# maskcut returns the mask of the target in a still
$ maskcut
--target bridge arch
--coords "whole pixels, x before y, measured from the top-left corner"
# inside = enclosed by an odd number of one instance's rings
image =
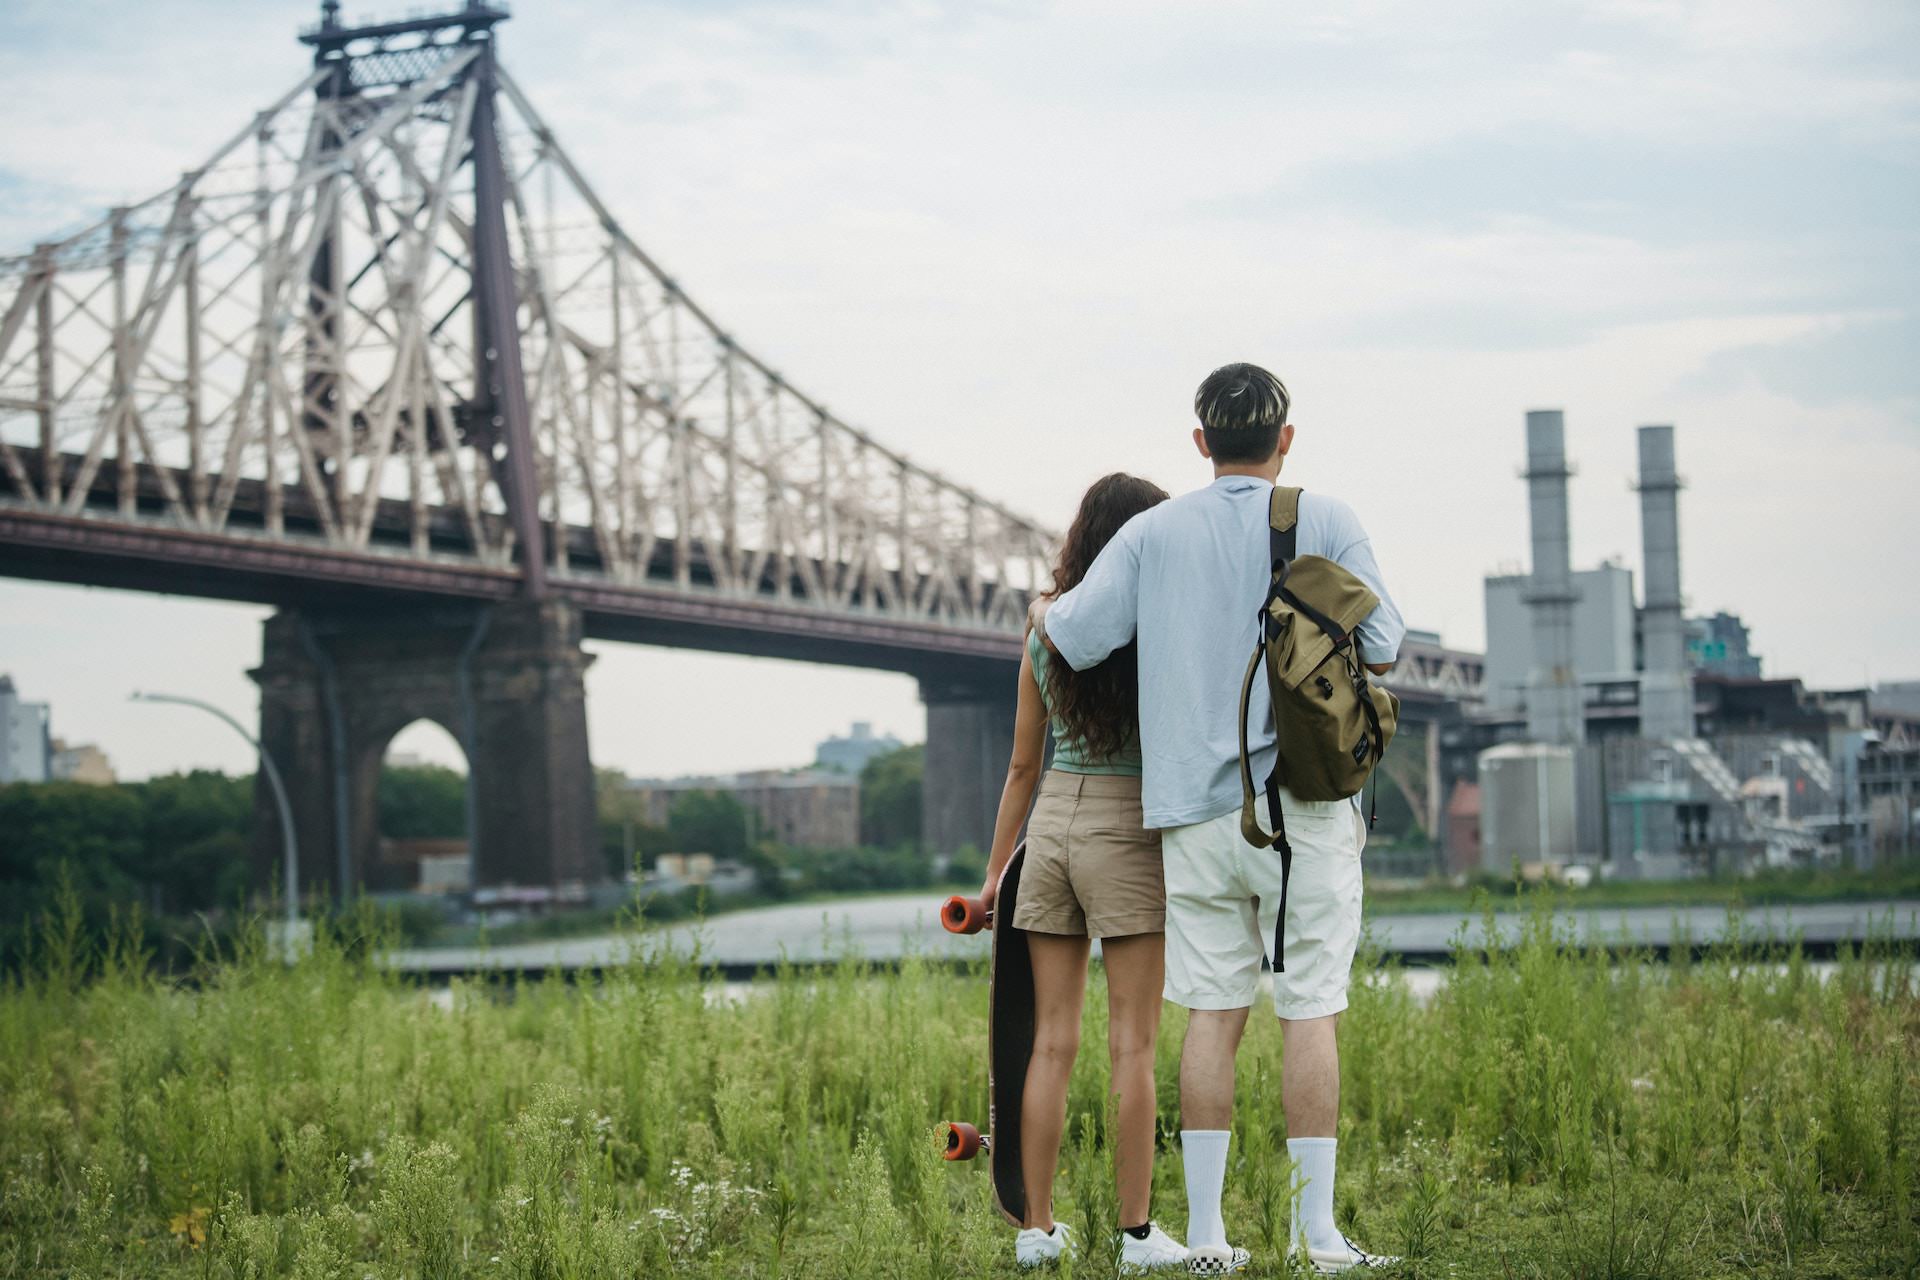
[[[378,782],[387,747],[405,727],[423,719],[444,729],[467,757],[471,801],[467,821],[473,883],[545,886],[593,882],[604,875],[595,839],[592,768],[587,743],[583,676],[592,658],[581,650],[581,617],[571,606],[554,602],[506,602],[471,607],[284,608],[265,622],[263,663],[253,674],[261,689],[261,738],[286,777],[300,841],[304,884],[342,896],[367,883],[379,857]],[[257,843],[258,872],[264,872],[272,851]],[[255,808],[271,804],[271,796],[258,791]]]
[[[456,729],[429,715],[411,720],[381,741],[378,735],[370,738],[351,770],[356,793],[371,797],[357,810],[363,820],[372,822],[371,856],[365,867],[368,887],[390,890],[456,891],[472,885],[471,840],[474,801],[472,771]]]

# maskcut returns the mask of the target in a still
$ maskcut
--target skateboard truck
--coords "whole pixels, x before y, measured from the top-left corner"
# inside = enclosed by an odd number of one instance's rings
[[[982,1153],[991,1153],[991,1135],[982,1135],[975,1125],[958,1121],[947,1121],[946,1126],[946,1140],[943,1156],[948,1161],[969,1160]]]
[[[959,934],[975,934],[991,926],[994,912],[984,906],[980,898],[971,898],[955,895],[948,899],[941,909],[941,923],[948,932]]]

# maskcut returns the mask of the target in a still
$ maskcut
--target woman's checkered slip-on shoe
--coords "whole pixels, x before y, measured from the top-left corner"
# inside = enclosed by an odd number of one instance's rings
[[[1188,1273],[1194,1275],[1221,1275],[1240,1272],[1250,1264],[1250,1254],[1243,1248],[1224,1246],[1201,1246],[1190,1248],[1187,1263]]]

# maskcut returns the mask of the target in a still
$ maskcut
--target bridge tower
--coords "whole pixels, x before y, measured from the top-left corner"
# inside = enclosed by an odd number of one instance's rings
[[[336,897],[363,882],[378,845],[377,786],[387,744],[402,727],[421,717],[437,722],[461,744],[467,758],[467,828],[475,886],[584,884],[603,880],[586,725],[581,613],[571,604],[549,598],[535,451],[521,344],[521,289],[509,241],[510,187],[498,124],[498,70],[494,29],[508,12],[478,0],[450,13],[355,27],[341,24],[337,0],[324,0],[320,23],[299,37],[314,50],[315,104],[304,171],[314,176],[314,241],[307,278],[302,411],[296,430],[308,434],[318,481],[349,495],[349,475],[370,424],[347,409],[351,271],[373,271],[379,259],[355,263],[344,222],[357,168],[342,148],[385,103],[460,55],[467,60],[418,110],[447,120],[439,175],[418,174],[418,218],[447,217],[461,169],[467,170],[472,202],[457,210],[467,251],[468,395],[446,406],[441,421],[487,456],[511,532],[514,599],[470,607],[301,604],[276,611],[264,628],[263,664],[252,673],[261,690],[262,741],[287,774],[310,885],[330,885]],[[271,796],[256,788],[256,879],[269,883],[273,870]],[[408,306],[424,281],[417,277],[393,290],[402,352],[420,325]]]
[[[422,718],[438,724],[463,746],[467,759],[467,826],[475,885],[551,886],[594,883],[608,874],[598,847],[583,675],[592,658],[582,652],[580,612],[559,601],[523,599],[484,605],[409,606],[374,611],[301,606],[278,610],[264,625],[263,664],[252,673],[261,690],[261,739],[284,775],[301,844],[303,878],[309,886],[359,885],[378,849],[377,790],[385,749],[400,729]],[[256,839],[256,880],[268,882],[278,866],[278,848]],[[275,837],[274,818],[257,812],[256,832]],[[256,809],[271,798],[257,794]]]

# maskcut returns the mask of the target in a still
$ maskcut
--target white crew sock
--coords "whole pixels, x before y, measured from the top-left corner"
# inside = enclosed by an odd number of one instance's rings
[[[1181,1130],[1181,1137],[1188,1204],[1187,1244],[1189,1248],[1225,1246],[1227,1242],[1221,1208],[1221,1204],[1231,1133],[1227,1130]]]
[[[1309,1250],[1337,1251],[1343,1248],[1343,1238],[1335,1224],[1333,1213],[1337,1142],[1333,1137],[1288,1139],[1288,1152],[1295,1165],[1295,1188],[1292,1201],[1291,1238],[1297,1242],[1304,1233]]]

